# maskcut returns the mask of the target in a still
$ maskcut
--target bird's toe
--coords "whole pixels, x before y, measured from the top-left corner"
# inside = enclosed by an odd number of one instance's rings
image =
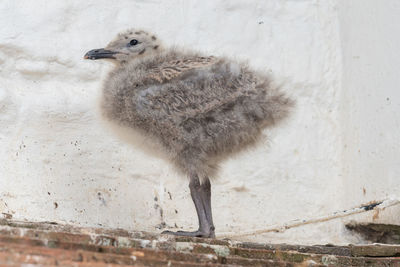
[[[197,230],[199,231],[192,231],[194,232],[188,231],[179,231],[175,232],[167,230],[165,231],[164,231],[160,234],[168,234],[178,236],[185,236],[194,237],[211,238],[215,238],[215,234],[212,232],[213,233],[208,233],[204,232]]]

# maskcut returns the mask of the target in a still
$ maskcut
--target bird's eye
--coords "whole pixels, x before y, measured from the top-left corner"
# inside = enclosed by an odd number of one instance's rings
[[[132,39],[129,44],[132,46],[137,45],[138,44],[138,40],[134,39]]]

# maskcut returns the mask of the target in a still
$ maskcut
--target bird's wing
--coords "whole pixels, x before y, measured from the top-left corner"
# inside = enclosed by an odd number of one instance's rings
[[[180,60],[176,60],[168,61],[158,67],[151,69],[148,77],[157,81],[161,83],[167,81],[168,81],[181,75],[188,71],[209,66],[215,64],[219,59],[213,56],[207,57],[196,57],[188,58]]]
[[[226,104],[231,103],[241,96],[247,95],[255,87],[255,81],[251,73],[241,70],[238,64],[233,63],[232,67],[236,67],[236,74],[227,74],[228,78],[217,71],[207,70],[205,67],[213,65],[220,60],[215,57],[194,57],[181,60],[177,60],[166,62],[160,66],[151,70],[149,76],[154,80],[160,82],[143,91],[138,99],[139,105],[144,113],[152,113],[153,118],[156,117],[160,120],[167,118],[177,120],[192,118],[216,109]],[[194,73],[189,71],[196,69],[207,74],[200,78]],[[174,78],[182,77],[186,75],[184,79],[179,80],[172,83],[168,82]],[[226,69],[226,65],[222,67]]]

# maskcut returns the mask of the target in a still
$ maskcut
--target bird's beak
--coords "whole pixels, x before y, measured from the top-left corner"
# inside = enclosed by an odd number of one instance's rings
[[[105,58],[110,58],[115,59],[114,55],[118,53],[114,51],[108,50],[102,48],[100,49],[94,49],[89,51],[84,55],[84,59],[89,59],[93,60]]]

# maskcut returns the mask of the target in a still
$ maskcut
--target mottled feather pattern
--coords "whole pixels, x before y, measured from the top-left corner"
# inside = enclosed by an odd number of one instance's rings
[[[190,58],[179,60],[174,60],[163,63],[162,65],[151,70],[149,70],[149,78],[155,79],[161,83],[172,79],[178,77],[186,71],[204,67],[211,65],[217,62],[218,58],[211,56],[209,57],[198,57]]]
[[[260,135],[262,128],[273,125],[285,118],[294,102],[282,93],[278,88],[272,87],[268,77],[253,71],[247,65],[219,57],[208,57],[195,53],[170,49],[157,54],[130,61],[112,72],[104,85],[102,106],[104,117],[125,126],[137,129],[157,142],[168,154],[170,159],[180,171],[186,174],[196,173],[201,177],[213,177],[221,159],[256,142]]]

